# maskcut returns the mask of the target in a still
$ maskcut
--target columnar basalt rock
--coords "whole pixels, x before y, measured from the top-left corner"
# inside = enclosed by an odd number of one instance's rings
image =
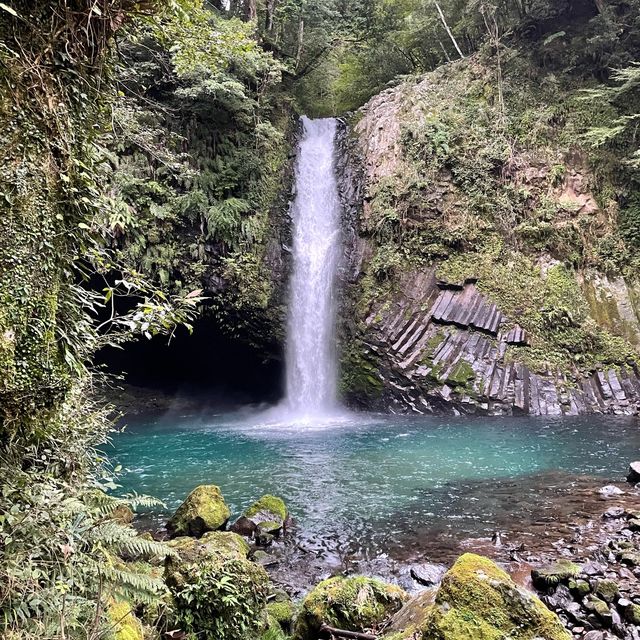
[[[366,346],[380,364],[378,375],[384,387],[384,402],[396,411],[422,413],[442,411],[451,413],[505,415],[520,413],[534,415],[579,415],[593,413],[608,413],[620,415],[635,415],[640,407],[640,380],[634,368],[613,368],[586,376],[573,372],[548,371],[544,374],[531,372],[526,365],[513,361],[506,351],[510,347],[515,349],[528,345],[526,331],[503,315],[499,308],[477,289],[475,282],[449,283],[437,280],[434,268],[408,275],[392,304],[382,301],[373,303],[365,320]]]

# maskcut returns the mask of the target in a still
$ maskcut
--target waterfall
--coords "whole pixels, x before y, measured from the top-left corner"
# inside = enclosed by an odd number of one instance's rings
[[[335,296],[336,276],[341,250],[340,204],[335,169],[335,149],[336,121],[332,119],[311,120],[303,118],[304,133],[300,144],[295,173],[295,197],[292,207],[293,231],[293,270],[290,287],[289,313],[287,330],[285,410],[298,417],[322,417],[336,407],[336,386],[335,321],[336,311]]]

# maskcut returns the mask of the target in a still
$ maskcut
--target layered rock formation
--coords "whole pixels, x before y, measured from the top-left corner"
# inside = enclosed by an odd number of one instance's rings
[[[524,364],[518,362],[512,351],[528,345],[527,332],[505,317],[497,306],[478,290],[474,281],[456,284],[437,281],[435,267],[406,276],[401,292],[391,302],[374,302],[366,319],[366,348],[380,365],[378,372],[383,385],[385,401],[393,410],[421,413],[443,411],[466,413],[553,415],[576,415],[594,413],[636,414],[640,406],[640,380],[634,368],[612,368],[584,377],[575,372],[549,371],[545,374],[534,373]]]
[[[346,289],[343,354],[343,391],[349,400],[362,406],[414,413],[569,415],[596,413],[635,415],[640,411],[640,380],[636,363],[640,329],[637,282],[620,258],[613,266],[608,246],[620,240],[615,202],[593,175],[586,151],[565,142],[563,128],[546,128],[543,140],[529,141],[519,128],[527,125],[527,102],[539,99],[519,76],[509,126],[522,137],[519,145],[506,135],[501,115],[481,94],[492,80],[491,69],[474,60],[459,63],[377,95],[362,109],[343,139],[339,170],[342,177],[347,245],[343,282]]]

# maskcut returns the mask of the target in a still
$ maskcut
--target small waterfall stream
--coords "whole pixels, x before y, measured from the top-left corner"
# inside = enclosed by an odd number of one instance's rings
[[[296,184],[295,199],[292,207],[293,229],[293,270],[290,288],[289,314],[287,332],[285,410],[294,417],[321,418],[337,407],[336,389],[335,318],[336,314],[335,293],[336,273],[341,253],[340,205],[335,168],[335,151],[336,119],[311,120],[303,118],[304,133],[300,144],[295,173]]]

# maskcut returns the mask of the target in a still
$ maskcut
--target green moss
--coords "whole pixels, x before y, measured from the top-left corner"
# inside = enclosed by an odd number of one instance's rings
[[[594,593],[605,601],[609,603],[613,602],[619,594],[619,589],[618,585],[615,581],[607,579],[598,580]]]
[[[212,531],[204,534],[200,540],[201,543],[211,548],[224,555],[229,556],[247,557],[250,551],[250,547],[243,537],[235,533],[228,531]]]
[[[275,601],[268,604],[266,608],[267,614],[273,618],[278,624],[284,628],[289,628],[293,620],[294,614],[293,604],[289,601]]]
[[[632,362],[635,357],[634,351],[624,339],[614,336],[595,322],[589,314],[589,305],[580,288],[572,270],[560,265],[552,265],[543,272],[533,260],[506,247],[500,242],[491,245],[481,253],[457,256],[442,263],[438,268],[438,275],[444,279],[455,281],[470,277],[478,277],[478,288],[497,304],[506,316],[527,330],[531,346],[509,349],[509,356],[514,360],[524,362],[534,371],[545,372],[549,367],[569,370],[577,366],[589,372],[595,368]]]
[[[186,535],[199,537],[208,531],[214,531],[223,527],[230,517],[230,511],[218,487],[214,485],[202,485],[195,488],[188,496],[169,521],[168,526],[175,535]]]
[[[279,521],[279,529],[288,516],[286,505],[283,500],[278,497],[270,495],[263,496],[246,510],[243,515],[247,518],[252,519],[259,515],[261,516],[260,522],[277,524]],[[270,515],[274,517],[268,519]]]
[[[584,580],[576,580],[570,579],[568,583],[570,590],[576,594],[578,598],[582,598],[588,594],[592,590],[588,582]]]
[[[322,624],[353,631],[361,631],[378,627],[388,617],[399,610],[408,597],[406,593],[398,587],[384,583],[374,579],[362,577],[334,577],[319,583],[302,602],[301,609],[295,624],[294,635],[295,640],[315,640]]]
[[[580,572],[581,566],[567,560],[560,560],[558,562],[534,569],[531,574],[534,585],[543,589],[549,587],[555,586],[561,583],[566,583],[575,578]]]
[[[135,616],[132,611],[132,606],[129,602],[113,600],[109,605],[107,610],[115,635],[115,640],[144,640],[144,632],[142,624]]]
[[[433,358],[437,352],[441,345],[447,338],[447,334],[443,330],[439,329],[430,337],[425,346],[424,351],[425,357],[429,359]]]
[[[640,626],[640,605],[636,604],[630,604],[624,611],[624,616],[626,620],[632,624]]]
[[[472,554],[464,554],[445,575],[436,595],[436,604],[422,628],[424,640],[465,640],[469,638],[476,640],[503,640],[507,637],[517,640],[530,640],[541,637],[551,640],[570,640],[571,636],[563,627],[556,615],[551,612],[534,596],[518,588],[504,571],[488,559]]]
[[[584,605],[587,610],[593,611],[599,616],[605,618],[610,615],[609,606],[606,602],[595,595],[590,593],[584,600]]]
[[[472,383],[475,378],[475,374],[471,364],[464,360],[460,360],[454,367],[448,375],[446,379],[449,384],[455,387],[465,387],[472,386]]]
[[[383,390],[383,384],[379,376],[378,368],[368,349],[361,341],[353,340],[343,348],[340,370],[340,392],[346,399],[371,406],[375,405],[380,398]]]

